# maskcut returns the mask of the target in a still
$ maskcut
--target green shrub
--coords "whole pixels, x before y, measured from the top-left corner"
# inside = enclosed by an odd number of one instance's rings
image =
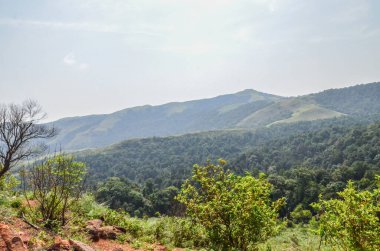
[[[304,209],[302,205],[300,203],[290,214],[292,221],[297,224],[300,223],[304,224],[309,222],[312,217],[312,212],[309,210]]]
[[[72,210],[77,216],[82,218],[86,220],[97,219],[99,219],[103,217],[103,215],[107,214],[108,210],[109,210],[108,207],[102,204],[96,202],[95,197],[91,194],[84,194],[73,207]]]
[[[26,194],[26,190],[30,189],[33,194],[33,198],[38,201],[39,205],[37,209],[42,218],[45,227],[52,229],[57,227],[64,226],[67,222],[67,213],[78,201],[83,191],[83,183],[87,168],[83,162],[74,161],[74,157],[61,154],[57,154],[51,158],[43,160],[40,164],[31,167],[21,172],[21,176],[23,181],[24,194]],[[28,200],[27,195],[24,199]]]
[[[20,181],[13,175],[8,173],[6,174],[0,178],[0,191],[8,193],[12,192],[19,184],[20,186]]]
[[[10,204],[11,207],[17,209],[21,208],[22,204],[21,200],[19,198],[15,198],[17,199],[12,200]]]
[[[193,220],[204,227],[213,247],[219,250],[227,250],[236,249],[243,250],[254,249],[257,244],[264,241],[277,232],[282,224],[278,224],[278,211],[284,203],[284,198],[271,202],[269,197],[272,187],[262,174],[258,180],[247,173],[244,177],[235,175],[229,172],[225,172],[222,166],[227,163],[221,159],[220,165],[209,164],[205,166],[194,165],[192,181],[186,181],[183,186],[177,198],[182,203],[187,207],[187,215]]]
[[[206,231],[203,226],[192,221],[188,218],[168,217],[163,217],[158,219],[155,226],[155,230],[154,234],[156,239],[160,242],[164,244],[173,246],[177,247],[188,248],[192,248],[207,247],[209,243],[208,242]]]
[[[324,241],[344,250],[380,250],[380,239],[379,235],[380,231],[380,177],[377,176],[378,188],[372,191],[358,191],[354,186],[353,182],[350,181],[344,191],[338,193],[339,199],[323,200],[321,196],[319,203],[313,203],[313,207],[320,213],[319,226],[318,233]]]

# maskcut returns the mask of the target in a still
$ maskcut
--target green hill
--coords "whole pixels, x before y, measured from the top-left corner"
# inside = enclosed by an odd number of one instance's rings
[[[235,94],[225,95],[209,99],[198,100],[178,103],[170,103],[158,106],[145,106],[125,109],[111,114],[103,115],[96,115],[61,119],[53,123],[60,131],[57,137],[47,143],[52,146],[58,145],[67,150],[75,149],[101,147],[127,139],[160,136],[178,135],[187,133],[231,128],[242,119],[254,112],[281,99],[280,97],[251,90],[246,90]]]
[[[356,117],[361,115],[370,116],[380,113],[380,82],[371,84],[361,85],[340,89],[327,90],[319,93],[296,97],[286,98],[258,92],[253,90],[247,90],[233,94],[219,96],[214,98],[183,102],[170,103],[158,106],[144,106],[126,109],[110,114],[79,117],[61,119],[53,123],[60,131],[57,137],[47,143],[54,147],[61,147],[66,150],[72,150],[102,147],[132,138],[142,138],[156,136],[171,136],[189,133],[228,129],[254,129],[278,124],[336,118],[344,116]]]

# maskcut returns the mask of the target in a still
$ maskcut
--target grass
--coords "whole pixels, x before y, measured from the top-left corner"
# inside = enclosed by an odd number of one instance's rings
[[[86,243],[90,243],[87,234],[83,229],[87,220],[103,218],[106,225],[120,226],[126,229],[127,233],[118,236],[117,240],[120,244],[129,243],[132,247],[147,250],[154,250],[154,243],[160,243],[170,250],[178,247],[187,250],[206,250],[208,243],[205,230],[200,225],[195,225],[187,218],[166,217],[154,218],[144,218],[142,219],[131,217],[128,214],[109,209],[104,205],[96,203],[93,196],[89,195],[85,195],[79,202],[76,208],[73,208],[72,216],[70,226],[61,229],[56,233],[64,238],[79,240]],[[258,246],[258,250],[263,251],[281,251],[285,250],[290,251],[310,251],[315,250],[330,251],[334,249],[323,244],[320,246],[320,238],[310,230],[311,226],[295,226],[295,227],[283,229],[277,236],[271,238]],[[11,206],[16,204],[17,198],[4,195],[0,197],[0,221],[11,224],[12,218],[16,217],[18,210],[23,209]],[[52,234],[41,229],[38,234],[32,237],[35,243],[43,243],[48,246],[52,243],[53,239]]]
[[[344,114],[324,108],[321,107],[315,104],[307,104],[309,105],[302,106],[296,109],[293,113],[290,118],[285,119],[276,121],[276,122],[270,124],[269,126],[276,124],[283,123],[292,123],[302,121],[309,121],[322,119],[326,119],[330,118],[343,116]]]
[[[296,226],[296,227],[284,229],[280,234],[276,236],[271,238],[264,243],[259,245],[259,250],[262,251],[312,251],[316,250],[327,251],[333,251],[334,249],[321,243],[320,246],[320,239],[317,235],[312,232],[308,226]]]

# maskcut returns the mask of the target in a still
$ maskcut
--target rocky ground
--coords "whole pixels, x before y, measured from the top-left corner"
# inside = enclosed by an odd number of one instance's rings
[[[86,243],[72,239],[62,239],[59,235],[49,234],[49,238],[54,239],[54,244],[47,245],[44,241],[40,241],[37,237],[40,231],[22,220],[22,219],[14,217],[10,222],[0,222],[0,251],[22,251],[31,250],[64,251],[70,250],[73,251],[137,251],[135,250],[145,251],[142,249],[133,249],[128,243],[122,244],[116,240],[118,235],[126,232],[126,230],[122,228],[113,226],[104,226],[102,220],[90,220],[84,230],[88,236],[88,240]],[[163,251],[168,250],[162,245],[158,243],[152,245],[150,250],[159,251]],[[181,249],[175,249],[178,251]]]

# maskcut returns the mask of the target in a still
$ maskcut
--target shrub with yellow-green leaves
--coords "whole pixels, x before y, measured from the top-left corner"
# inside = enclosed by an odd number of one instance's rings
[[[377,177],[378,184],[378,188],[371,191],[359,191],[355,188],[354,184],[351,180],[342,192],[338,192],[339,199],[323,200],[320,196],[320,202],[312,204],[315,209],[319,211],[320,215],[318,232],[324,241],[334,246],[343,250],[380,250],[380,176]]]
[[[245,250],[255,249],[257,244],[264,241],[276,233],[281,225],[278,221],[278,211],[284,204],[284,198],[273,202],[269,199],[272,186],[262,174],[258,179],[248,174],[244,176],[239,176],[222,169],[226,162],[221,160],[218,166],[210,163],[205,166],[194,165],[192,180],[185,181],[177,198],[182,203],[187,206],[187,215],[194,221],[199,224],[203,225],[210,240],[212,248],[219,250],[230,250],[234,249]]]

